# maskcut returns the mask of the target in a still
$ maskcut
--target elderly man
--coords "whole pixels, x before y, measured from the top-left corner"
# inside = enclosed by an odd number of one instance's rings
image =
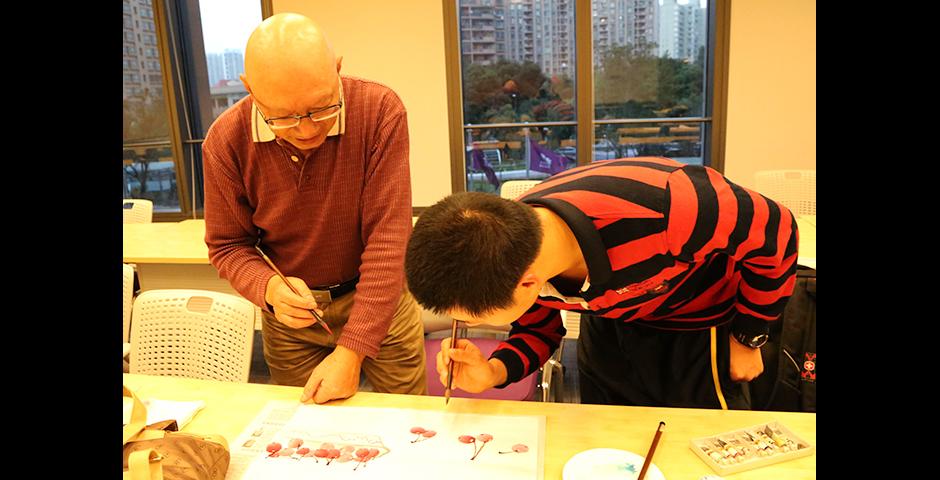
[[[300,401],[322,402],[352,396],[357,390],[362,370],[378,392],[418,394],[426,393],[423,329],[417,304],[403,285],[403,256],[411,225],[409,142],[405,107],[390,88],[370,80],[340,75],[342,57],[336,57],[321,28],[309,18],[285,12],[266,19],[253,32],[246,45],[244,84],[250,94],[220,115],[208,131],[203,147],[206,237],[211,262],[241,295],[263,308],[264,355],[275,383],[305,387]],[[299,292],[295,295],[257,251],[256,243]],[[331,336],[310,311],[314,308],[331,328]]]

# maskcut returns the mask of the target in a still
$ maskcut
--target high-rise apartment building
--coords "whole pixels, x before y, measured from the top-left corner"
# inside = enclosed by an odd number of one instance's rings
[[[533,0],[533,23],[536,63],[540,65],[544,74],[549,76],[556,75],[567,75],[573,78],[575,71],[575,0]]]
[[[230,49],[226,49],[224,53],[206,53],[208,75],[210,88],[218,86],[220,81],[238,81],[240,75],[244,73],[244,57],[241,51]]]
[[[697,0],[691,1],[687,4],[680,4],[675,0],[662,0],[664,4],[660,5],[659,34],[659,50],[661,55],[688,60],[695,61],[699,48],[706,46],[707,20],[706,9],[701,7]]]
[[[536,62],[534,37],[535,31],[533,5],[533,0],[510,0],[506,7],[506,42],[505,49],[508,59],[517,62]]]
[[[460,28],[461,54],[463,61],[482,65],[494,64],[498,59],[506,58],[505,0],[465,0],[460,2],[459,22]]]
[[[130,101],[142,101],[149,97],[162,97],[163,85],[157,43],[157,34],[154,22],[153,9],[150,0],[123,0],[123,99]]]
[[[225,63],[221,54],[217,53],[209,53],[206,55],[207,61],[207,68],[210,87],[214,87],[222,80],[226,79],[225,70]]]
[[[575,0],[461,0],[459,15],[462,61],[488,66],[503,58],[516,62],[532,61],[538,64],[547,76],[565,74],[573,78],[575,70]],[[591,2],[592,13],[594,64],[601,67],[604,54],[614,46],[631,45],[641,53],[694,60],[699,48],[706,44],[706,9],[700,7],[698,0],[691,0],[686,4],[680,4],[675,0],[595,0]]]
[[[244,73],[244,57],[241,51],[231,49],[226,49],[222,56],[223,56],[225,75],[224,79],[238,81],[240,75]]]
[[[592,5],[592,27],[594,64],[599,66],[603,64],[602,60],[605,54],[613,47],[628,44],[628,29],[629,24],[627,10],[629,0],[593,0]]]
[[[462,59],[475,64],[488,65],[502,59],[518,62],[530,61],[538,64],[546,75],[565,74],[574,75],[574,0],[462,0],[460,4],[460,31]]]
[[[659,27],[658,23],[659,5],[657,0],[627,0],[625,22],[627,26],[625,42],[633,45],[641,51],[653,55],[657,53],[655,46],[657,45]]]

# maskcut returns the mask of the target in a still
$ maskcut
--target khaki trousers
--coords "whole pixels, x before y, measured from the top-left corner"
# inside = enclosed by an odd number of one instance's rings
[[[332,336],[321,326],[317,324],[301,329],[293,329],[277,320],[272,314],[263,311],[262,335],[264,356],[274,382],[281,385],[304,386],[313,370],[326,356],[333,352],[351,311],[355,292],[351,292],[321,307],[324,320],[333,332]],[[388,331],[375,358],[365,357],[361,369],[377,392],[426,395],[427,389],[423,325],[420,318],[420,310],[413,296],[406,289],[401,297]]]

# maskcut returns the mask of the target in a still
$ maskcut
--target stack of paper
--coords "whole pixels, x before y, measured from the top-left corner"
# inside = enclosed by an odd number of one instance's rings
[[[177,421],[178,428],[181,429],[191,420],[198,411],[205,407],[205,402],[201,400],[195,401],[174,401],[151,398],[140,400],[147,408],[147,418],[146,425],[165,420],[173,419]],[[129,422],[133,405],[132,399],[128,397],[124,397],[123,414],[123,422],[125,425]]]

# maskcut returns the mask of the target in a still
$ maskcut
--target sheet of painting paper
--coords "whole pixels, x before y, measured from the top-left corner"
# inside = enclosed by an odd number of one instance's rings
[[[357,479],[420,478],[445,475],[448,480],[543,479],[545,418],[541,416],[459,414],[425,410],[307,405],[283,401],[270,401],[237,439],[229,444],[232,456],[226,480],[285,479]],[[292,454],[271,456],[266,447],[276,442],[283,448],[290,448],[292,439],[295,447]],[[416,427],[425,431],[434,431],[433,435],[410,433]],[[344,455],[332,459],[326,454],[331,449]],[[473,436],[473,443],[461,443],[460,436]],[[485,434],[493,439],[485,443],[476,439]],[[296,452],[303,448],[311,449],[307,457]],[[373,454],[360,461],[370,449]],[[296,447],[298,438],[304,443]]]

